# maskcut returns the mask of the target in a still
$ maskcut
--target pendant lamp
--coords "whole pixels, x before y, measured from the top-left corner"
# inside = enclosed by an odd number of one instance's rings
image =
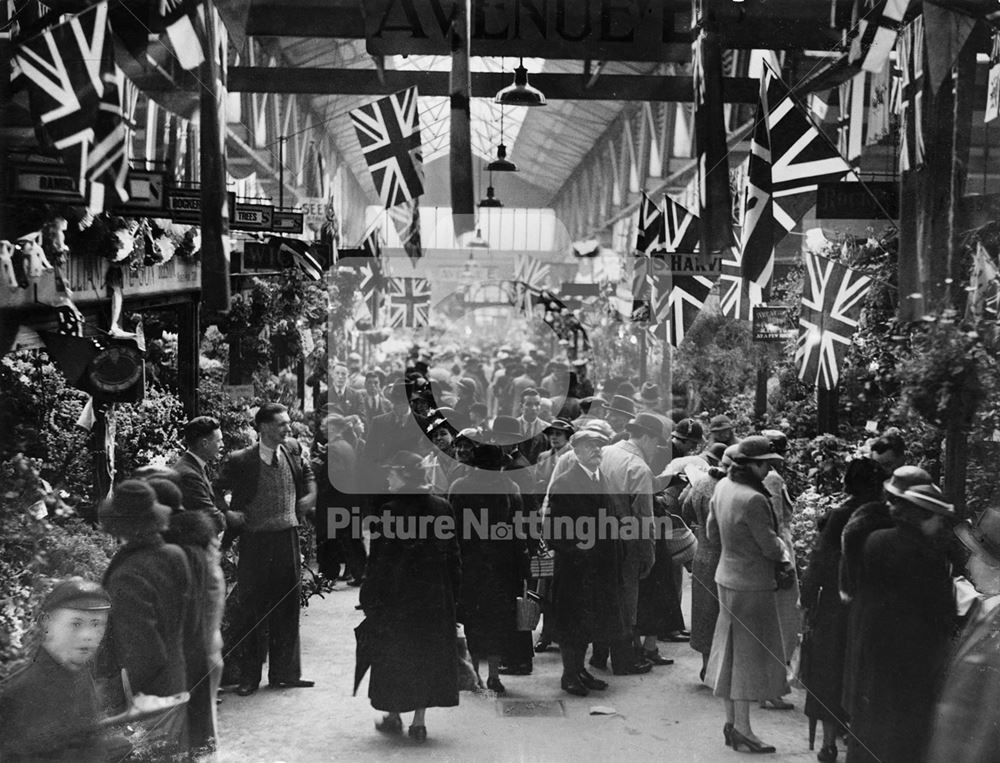
[[[546,99],[543,93],[529,84],[527,77],[527,71],[523,64],[523,59],[521,59],[519,65],[515,70],[515,76],[513,84],[500,90],[495,96],[494,103],[511,106],[523,106],[530,107],[546,105]]]
[[[513,172],[517,171],[516,165],[507,159],[507,150],[504,141],[504,109],[501,105],[500,136],[500,142],[497,149],[497,158],[489,163],[486,168],[490,172],[496,171],[503,172]]]

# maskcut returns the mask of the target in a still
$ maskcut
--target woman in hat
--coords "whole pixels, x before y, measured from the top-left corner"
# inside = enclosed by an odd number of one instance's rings
[[[732,462],[728,475],[720,480],[711,499],[706,535],[709,541],[718,540],[722,549],[715,576],[720,604],[708,667],[707,676],[716,696],[725,699],[727,721],[723,730],[725,742],[736,750],[754,753],[774,752],[775,748],[762,742],[753,732],[750,725],[750,703],[788,693],[782,639],[775,598],[775,572],[777,564],[788,559],[763,481],[773,462],[783,460],[773,449],[765,436],[751,436],[724,451]]]
[[[941,678],[955,624],[955,607],[949,554],[955,511],[926,471],[912,465],[897,468],[884,486],[893,527],[873,530],[862,539],[860,557],[843,561],[854,566],[849,577],[856,585],[848,624],[849,661],[845,668],[845,707],[851,719],[847,760],[889,763],[919,760],[932,715],[935,691]],[[850,527],[845,530],[844,548],[847,553]]]
[[[421,456],[409,451],[399,451],[388,465],[388,485],[391,498],[380,507],[381,525],[373,525],[368,570],[360,592],[361,605],[374,632],[369,697],[374,708],[387,713],[375,728],[385,734],[402,734],[401,712],[415,712],[407,734],[419,743],[426,740],[425,710],[429,707],[453,707],[459,702],[455,652],[456,627],[455,604],[460,585],[461,569],[454,516],[447,501],[428,492]]]
[[[801,583],[801,606],[805,612],[806,626],[802,646],[801,679],[808,692],[804,712],[810,720],[810,741],[814,739],[816,722],[822,722],[823,742],[818,758],[821,762],[837,759],[836,736],[847,729],[847,715],[842,706],[843,681],[846,647],[848,608],[840,596],[838,578],[841,557],[841,539],[844,528],[859,507],[880,499],[885,473],[876,462],[868,458],[856,458],[847,465],[843,481],[843,491],[849,498],[821,519],[818,524],[819,532]]]
[[[531,569],[526,542],[512,531],[516,519],[523,511],[520,490],[507,474],[499,470],[505,461],[501,445],[479,444],[474,451],[473,470],[453,483],[449,495],[452,508],[463,530],[460,542],[463,574],[461,597],[461,616],[474,666],[478,674],[479,662],[485,658],[488,665],[487,688],[499,694],[506,693],[499,676],[501,658],[507,650],[516,633],[516,598],[522,590]]]

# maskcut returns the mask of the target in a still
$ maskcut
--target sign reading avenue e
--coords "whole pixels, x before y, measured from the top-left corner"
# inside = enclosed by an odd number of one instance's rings
[[[470,17],[471,29],[470,45],[474,56],[532,57],[544,46],[547,58],[646,61],[662,60],[665,45],[690,45],[690,17],[688,13],[675,13],[666,2],[636,2],[628,0],[472,0]],[[367,0],[361,5],[364,14],[367,51],[373,55],[414,54],[448,54],[450,21],[455,0]]]

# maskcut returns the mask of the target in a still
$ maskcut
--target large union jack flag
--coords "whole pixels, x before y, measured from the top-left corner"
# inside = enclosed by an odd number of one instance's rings
[[[768,112],[768,89],[770,72],[766,67],[760,79],[760,91],[751,143],[743,205],[740,248],[742,269],[745,280],[763,289],[770,283],[774,265],[774,222],[772,186],[772,159],[770,135],[766,116]]]
[[[809,253],[805,255],[807,280],[802,298],[800,313],[800,327],[795,356],[799,369],[799,380],[826,390],[833,390],[838,384],[840,366],[857,328],[864,298],[870,286],[870,277],[821,255]]]
[[[121,74],[116,70],[108,27],[108,3],[100,3],[17,46],[15,56],[17,69],[27,80],[32,113],[38,119],[45,134],[59,152],[70,173],[83,194],[89,182],[109,185],[115,189],[120,201],[127,201],[126,182],[128,163],[126,132],[122,117]]]
[[[922,127],[922,114],[924,81],[924,48],[925,42],[923,16],[919,16],[905,26],[896,43],[897,62],[901,72],[895,106],[900,117],[900,171],[906,171],[915,169],[924,163],[924,141]]]
[[[635,249],[635,254],[648,256],[657,250],[663,248],[664,236],[664,224],[663,213],[644,191],[641,196],[637,229],[637,235]]]
[[[770,111],[767,118],[771,160],[771,188],[773,196],[774,236],[773,245],[777,244],[787,232],[793,229],[815,203],[815,193],[819,183],[839,181],[853,169],[818,129],[805,111],[795,100],[779,76],[772,76],[767,96]]]
[[[431,288],[427,278],[403,277],[401,278],[391,278],[387,280],[387,292],[389,308],[389,325],[393,328],[426,326],[429,322],[429,313],[431,293]]]
[[[420,196],[423,192],[421,141],[417,106],[418,100],[417,88],[414,86],[354,110],[350,114],[364,155],[384,208],[391,208]]]
[[[653,286],[651,322],[658,326],[657,335],[666,340],[675,348],[679,346],[701,311],[708,296],[714,285],[717,274],[707,274],[703,275],[674,273],[670,272],[670,259],[650,258],[650,268]]]
[[[734,246],[729,248],[722,262],[722,270],[719,277],[720,289],[720,308],[723,314],[735,320],[751,320],[753,307],[762,302],[762,290],[755,284],[749,282],[743,277],[741,261],[741,253],[738,247]]]

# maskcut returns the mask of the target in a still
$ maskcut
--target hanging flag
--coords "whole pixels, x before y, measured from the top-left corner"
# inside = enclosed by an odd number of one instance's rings
[[[741,253],[738,247],[731,247],[722,263],[722,270],[719,277],[720,287],[720,309],[723,314],[735,320],[751,320],[753,307],[762,303],[762,294],[760,288],[753,284],[748,283],[743,277],[741,263]]]
[[[514,266],[514,284],[515,306],[524,314],[530,314],[532,307],[531,295],[540,292],[548,287],[550,268],[548,263],[543,263],[533,257],[523,254],[516,254]]]
[[[322,280],[326,267],[311,249],[310,245],[306,242],[295,238],[272,236],[269,240],[269,246],[277,249],[279,262],[287,262],[299,270],[310,280]]]
[[[882,141],[891,132],[891,123],[893,88],[896,71],[895,65],[888,61],[880,72],[871,74],[870,86],[867,101],[867,122],[864,141],[866,146],[876,144]]]
[[[798,377],[802,381],[825,390],[835,389],[838,383],[840,366],[857,328],[864,298],[872,281],[868,276],[828,258],[810,252],[805,254],[806,280],[801,302],[799,335],[795,355],[799,370]]]
[[[664,234],[663,247],[667,252],[689,254],[699,250],[700,242],[699,218],[682,205],[665,194],[664,199]]]
[[[351,111],[350,115],[363,153],[384,207],[390,209],[411,201],[423,193],[423,177],[420,132],[418,117],[418,92],[415,86]]]
[[[718,33],[710,29],[707,21],[701,25],[693,44],[692,71],[694,87],[694,109],[699,197],[699,215],[701,222],[701,253],[706,259],[720,252],[730,245],[732,221],[729,178],[728,149],[723,104],[722,81],[722,52]]]
[[[897,61],[901,69],[901,77],[897,112],[900,117],[900,172],[915,170],[924,163],[924,143],[922,127],[922,112],[924,84],[924,25],[922,16],[918,16],[910,23],[905,26],[897,42]]]
[[[740,243],[742,272],[745,280],[764,290],[769,284],[773,273],[774,263],[775,228],[772,189],[772,157],[768,124],[768,91],[771,77],[769,68],[765,67],[760,79],[760,91],[751,143],[742,215],[741,239]]]
[[[204,6],[201,0],[160,0],[159,7],[162,21],[160,22],[178,63],[186,70],[195,69],[206,60],[202,37],[199,31],[205,27]],[[163,44],[162,36],[158,44]]]
[[[359,248],[363,250],[366,256],[374,258],[381,258],[381,227],[377,224],[377,218],[359,245]]]
[[[663,213],[644,191],[642,193],[640,201],[635,250],[636,254],[649,256],[654,251],[663,247],[664,235],[664,224]]]
[[[420,226],[419,203],[416,197],[408,202],[389,208],[388,212],[395,226],[405,252],[414,263],[423,256]]]
[[[772,71],[767,98],[770,109],[767,120],[771,157],[771,182],[775,228],[773,246],[777,244],[802,218],[815,203],[815,193],[819,183],[839,181],[852,169],[850,165],[813,123],[802,106],[798,104],[785,84]]]
[[[973,258],[966,312],[966,320],[972,321],[982,319],[996,322],[1000,316],[1000,271],[989,254],[983,246],[981,242],[977,242],[977,248]]]
[[[120,100],[111,44],[108,34],[107,3],[100,3],[16,46],[14,55],[19,72],[26,78],[32,113],[39,122],[44,133],[58,151],[81,193],[86,193],[88,181],[109,182],[127,199],[124,180],[127,168]],[[94,212],[103,209],[103,200],[99,192],[91,206]]]
[[[419,327],[426,326],[429,322],[429,316],[431,289],[428,279],[409,277],[387,279],[387,292],[389,312],[389,324],[391,328],[408,327]]]
[[[868,76],[866,72],[862,72],[842,83],[839,87],[838,146],[839,153],[854,165],[858,164],[863,150],[864,134],[864,121],[866,97],[866,81]]]
[[[103,188],[100,193],[106,193],[104,189],[111,188],[118,203],[123,203],[128,200],[128,173],[131,156],[128,123],[125,116],[124,103],[129,91],[134,91],[134,86],[126,87],[127,80],[119,67],[113,65],[103,76],[105,87],[95,126],[95,140],[89,155],[86,177]],[[96,206],[103,208],[103,203]]]
[[[651,305],[650,262],[651,258],[643,255],[624,258],[622,275],[617,289],[618,305],[619,312],[624,319],[634,322],[648,322],[651,318]]]
[[[849,63],[860,67],[867,72],[878,72],[883,69],[893,49],[904,16],[910,0],[865,0],[856,6],[855,14],[856,18],[857,35],[852,41],[848,59]]]
[[[449,80],[450,112],[450,183],[453,227],[455,239],[475,229],[475,200],[474,195],[470,111],[471,77],[469,62],[471,30],[470,19],[470,0],[460,0],[454,2],[450,33],[451,55],[451,68]]]
[[[1000,116],[1000,31],[993,33],[992,48],[990,56],[987,99],[985,110],[984,121],[989,122]]]
[[[702,309],[706,300],[714,285],[716,275],[684,275],[676,274],[669,277],[656,278],[657,292],[654,302],[659,312],[653,316],[656,323],[664,325],[665,337],[673,347],[678,348]]]

